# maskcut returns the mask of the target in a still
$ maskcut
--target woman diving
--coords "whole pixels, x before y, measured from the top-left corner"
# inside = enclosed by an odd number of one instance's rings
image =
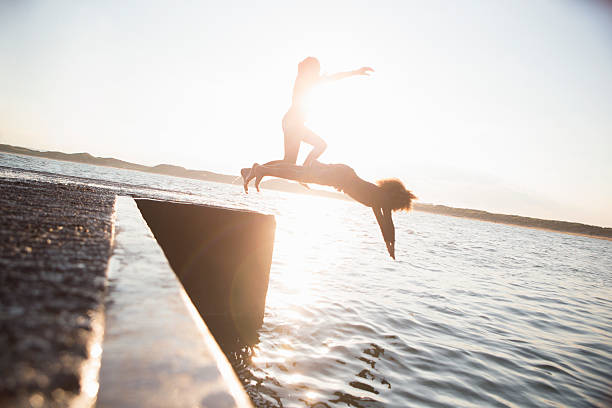
[[[396,179],[390,179],[380,180],[374,184],[360,178],[352,168],[343,164],[324,164],[316,161],[310,166],[298,166],[294,164],[281,161],[262,165],[254,165],[251,170],[252,175],[255,179],[255,186],[259,192],[260,181],[266,176],[270,176],[293,180],[305,183],[312,183],[331,186],[343,192],[355,200],[372,209],[381,230],[389,255],[395,260],[395,229],[392,218],[392,212],[403,210],[407,211],[411,209],[413,200],[417,198],[412,192],[406,189],[402,182]]]
[[[323,153],[327,146],[326,142],[319,136],[305,125],[306,119],[306,100],[308,94],[314,86],[327,81],[333,81],[357,75],[367,75],[375,70],[369,67],[363,67],[356,70],[327,75],[321,75],[319,61],[313,57],[307,57],[298,64],[298,71],[293,90],[292,101],[290,108],[284,116],[282,122],[282,127],[284,135],[284,160],[276,160],[264,164],[271,165],[279,163],[296,164],[301,143],[301,141],[314,146],[304,162],[304,166],[310,166]],[[244,190],[248,194],[248,184],[255,176],[249,167],[241,170]]]

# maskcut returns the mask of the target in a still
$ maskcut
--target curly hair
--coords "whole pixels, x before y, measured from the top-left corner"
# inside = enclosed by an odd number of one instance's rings
[[[412,208],[412,200],[417,199],[417,198],[411,191],[407,190],[402,182],[397,179],[393,178],[380,180],[376,183],[385,193],[385,200],[388,207],[395,211],[399,211],[403,210],[408,211]]]

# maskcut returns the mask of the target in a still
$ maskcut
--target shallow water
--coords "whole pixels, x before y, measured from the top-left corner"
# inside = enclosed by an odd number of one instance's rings
[[[277,216],[277,232],[264,322],[257,345],[230,352],[229,357],[256,406],[310,407],[343,406],[365,407],[562,406],[612,406],[612,242],[589,238],[417,212],[396,214],[397,262],[389,258],[371,210],[352,202],[269,191],[245,196],[240,187],[109,168],[0,154],[0,165],[70,175],[164,189],[166,196],[192,201],[262,211]],[[0,168],[0,176],[11,171]]]

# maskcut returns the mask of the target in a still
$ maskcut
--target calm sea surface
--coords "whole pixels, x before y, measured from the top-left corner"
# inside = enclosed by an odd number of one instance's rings
[[[121,183],[131,190],[154,188],[166,190],[158,194],[188,201],[251,209],[275,215],[278,223],[265,317],[258,344],[228,354],[254,404],[261,407],[479,407],[483,406],[538,407],[612,407],[612,242],[590,238],[415,212],[395,214],[397,237],[396,262],[388,256],[371,210],[353,202],[270,191],[245,195],[239,185],[228,185],[0,153],[0,177],[24,177],[7,168],[19,168]]]

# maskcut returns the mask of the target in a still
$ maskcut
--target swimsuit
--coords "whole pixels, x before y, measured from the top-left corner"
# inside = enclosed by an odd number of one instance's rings
[[[303,106],[305,94],[312,85],[296,79],[293,93],[292,104],[290,108],[284,116],[282,122],[282,126],[284,134],[284,139],[285,153],[284,160],[291,163],[296,164],[300,147],[300,143],[303,141],[313,146],[322,145],[326,144],[323,140],[305,125],[306,117]]]

